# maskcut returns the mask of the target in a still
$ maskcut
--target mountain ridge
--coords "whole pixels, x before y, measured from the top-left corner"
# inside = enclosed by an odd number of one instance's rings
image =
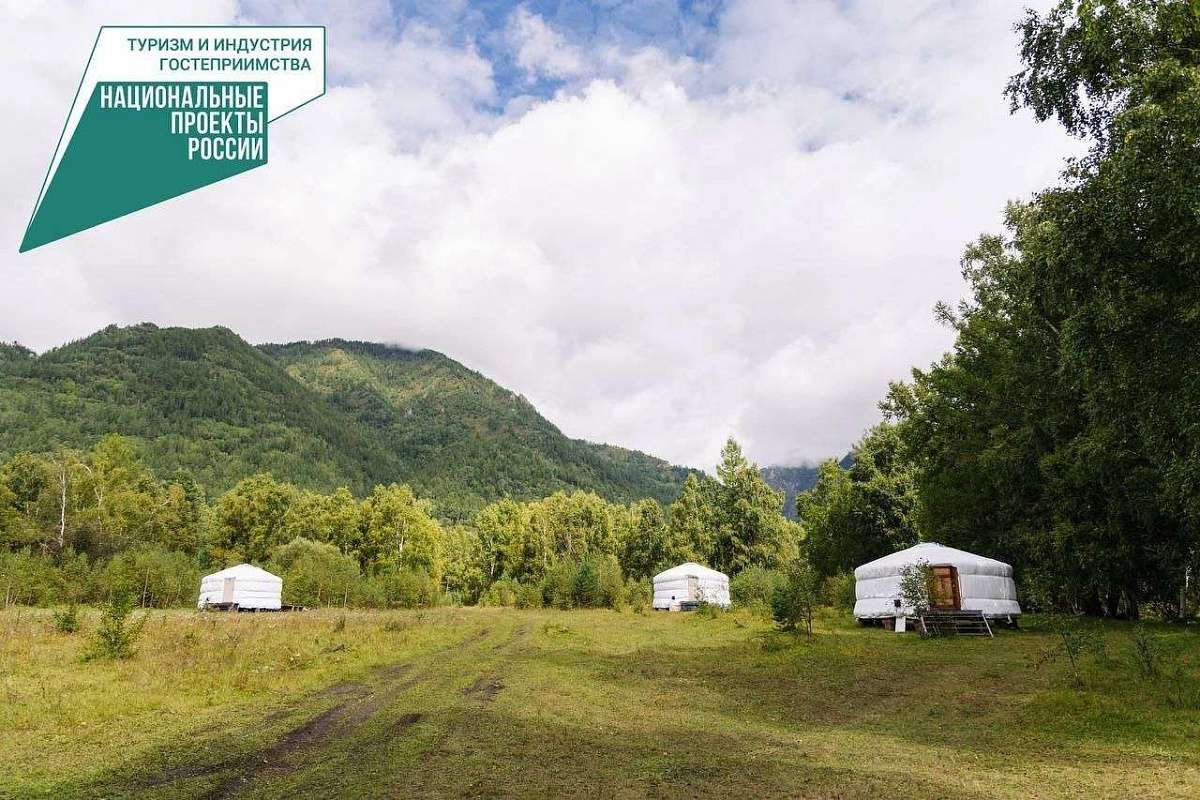
[[[227,327],[181,328],[144,323],[125,327],[111,326],[38,355],[16,344],[0,346],[0,455],[26,450],[45,451],[59,446],[86,447],[110,431],[134,438],[156,470],[187,470],[216,491],[261,470],[308,488],[328,490],[342,484],[361,494],[377,483],[406,482],[432,497],[449,518],[463,518],[487,502],[507,496],[525,500],[561,489],[585,489],[622,502],[648,496],[668,502],[691,471],[638,451],[568,438],[523,397],[437,351],[342,339],[251,345]]]

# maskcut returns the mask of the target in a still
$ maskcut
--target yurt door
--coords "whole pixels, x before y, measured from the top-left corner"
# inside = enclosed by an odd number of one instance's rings
[[[223,581],[222,603],[232,603],[234,599],[236,577],[225,577]]]
[[[701,599],[699,590],[698,579],[695,577],[690,577],[687,579],[688,591],[688,600],[697,600]]]
[[[960,610],[960,596],[957,571],[954,566],[932,566],[933,584],[931,588],[930,606],[934,609],[941,610]]]

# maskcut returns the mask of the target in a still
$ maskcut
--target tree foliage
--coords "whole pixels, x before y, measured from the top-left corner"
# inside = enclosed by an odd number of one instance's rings
[[[1167,608],[1178,598],[1186,568],[1196,569],[1200,518],[1200,374],[1193,365],[1200,336],[1200,49],[1200,18],[1185,1],[1105,0],[1061,3],[1045,14],[1030,13],[1022,24],[1024,69],[1009,86],[1014,107],[1030,107],[1040,118],[1055,117],[1071,131],[1092,141],[1089,155],[1070,164],[1060,185],[1008,210],[1005,236],[985,236],[968,249],[962,265],[971,300],[938,312],[958,335],[953,351],[928,369],[914,371],[912,382],[893,387],[884,408],[895,419],[917,470],[921,528],[933,538],[1013,561],[1033,598],[1091,612],[1136,615],[1147,600]]]
[[[261,564],[284,578],[285,603],[297,605],[419,606],[442,602],[524,602],[572,607],[624,607],[633,596],[641,603],[649,576],[688,559],[713,564],[720,540],[748,566],[780,565],[794,557],[799,528],[778,514],[778,494],[766,488],[732,442],[727,450],[725,481],[690,476],[679,499],[666,510],[652,497],[621,505],[590,492],[558,492],[530,502],[504,499],[483,507],[469,523],[447,524],[436,516],[433,504],[405,484],[378,485],[361,501],[345,486],[326,494],[282,481],[267,472],[250,475],[210,501],[204,487],[186,472],[164,481],[146,464],[138,442],[110,434],[88,452],[60,448],[45,454],[22,453],[0,464],[0,587],[7,603],[102,602],[120,594],[147,608],[191,603],[202,572],[245,561]]]
[[[852,450],[853,463],[847,468],[832,460],[821,464],[815,488],[797,495],[797,516],[805,531],[803,551],[820,576],[830,576],[849,571],[862,564],[915,543],[917,539],[917,496],[914,472],[895,426],[884,423],[872,429]]]

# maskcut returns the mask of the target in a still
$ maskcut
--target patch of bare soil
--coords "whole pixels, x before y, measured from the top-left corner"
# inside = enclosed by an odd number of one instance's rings
[[[413,725],[423,720],[424,714],[414,712],[405,714],[399,718],[393,728],[393,731],[397,733],[402,732]]]
[[[464,690],[464,695],[470,697],[475,697],[486,703],[492,702],[496,696],[504,687],[503,683],[493,676],[480,676],[473,685]]]

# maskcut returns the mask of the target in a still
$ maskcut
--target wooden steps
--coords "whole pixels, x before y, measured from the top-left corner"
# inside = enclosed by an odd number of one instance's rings
[[[988,621],[981,611],[930,611],[919,617],[922,634],[934,636],[961,635],[983,636],[992,637],[993,633]]]

